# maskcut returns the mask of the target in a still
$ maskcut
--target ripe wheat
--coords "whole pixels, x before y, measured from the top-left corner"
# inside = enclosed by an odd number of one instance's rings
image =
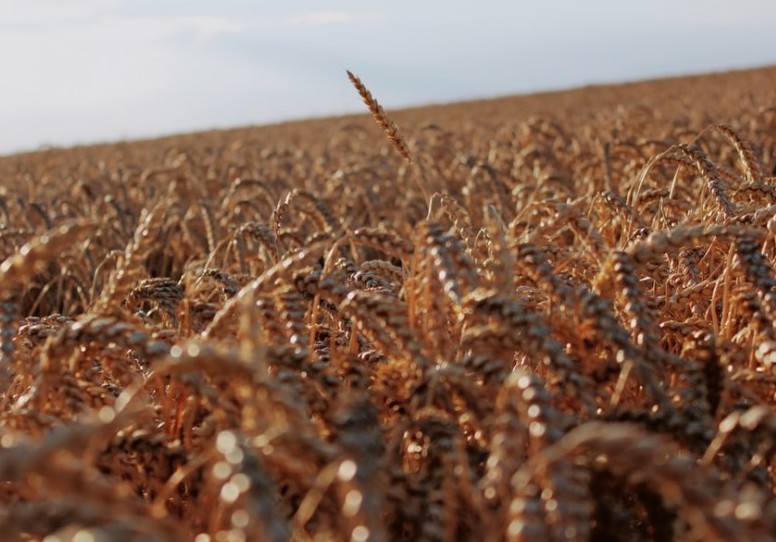
[[[776,293],[776,182],[776,69],[764,69],[698,79],[661,81],[405,111],[389,117],[360,78],[347,74],[372,116],[179,136],[153,141],[48,151],[0,158],[0,534],[1,540],[93,541],[428,540],[776,540]]]

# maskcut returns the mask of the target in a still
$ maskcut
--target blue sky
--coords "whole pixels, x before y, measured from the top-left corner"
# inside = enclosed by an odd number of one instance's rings
[[[215,127],[228,127],[364,110],[344,75],[347,68],[360,75],[386,108],[491,96],[677,74],[701,72],[776,63],[776,43],[772,39],[776,2],[761,0],[650,1],[562,0],[331,1],[163,0],[0,0],[0,154],[39,147],[143,137]]]

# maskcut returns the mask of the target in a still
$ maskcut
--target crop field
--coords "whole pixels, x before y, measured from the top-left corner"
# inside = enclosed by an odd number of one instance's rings
[[[366,102],[361,115],[0,157],[0,541],[62,542],[435,541],[776,541],[776,67],[743,71],[386,112],[379,105],[380,92],[349,73],[354,103]]]

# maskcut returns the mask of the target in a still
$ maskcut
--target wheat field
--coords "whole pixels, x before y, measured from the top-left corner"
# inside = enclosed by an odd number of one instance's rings
[[[347,73],[366,114],[133,142],[46,150],[0,159],[0,540],[197,542],[294,541],[715,541],[776,539],[776,177],[776,67],[387,112],[358,76]]]

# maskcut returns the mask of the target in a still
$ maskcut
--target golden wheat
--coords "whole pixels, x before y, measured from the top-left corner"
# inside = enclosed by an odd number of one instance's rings
[[[776,525],[776,296],[776,189],[771,172],[776,161],[776,68],[700,78],[658,81],[397,112],[406,138],[361,80],[348,71],[348,77],[384,134],[374,133],[368,117],[312,121],[123,144],[48,150],[0,160],[0,539],[54,541],[467,540],[775,540]],[[385,135],[398,154],[386,152]]]

